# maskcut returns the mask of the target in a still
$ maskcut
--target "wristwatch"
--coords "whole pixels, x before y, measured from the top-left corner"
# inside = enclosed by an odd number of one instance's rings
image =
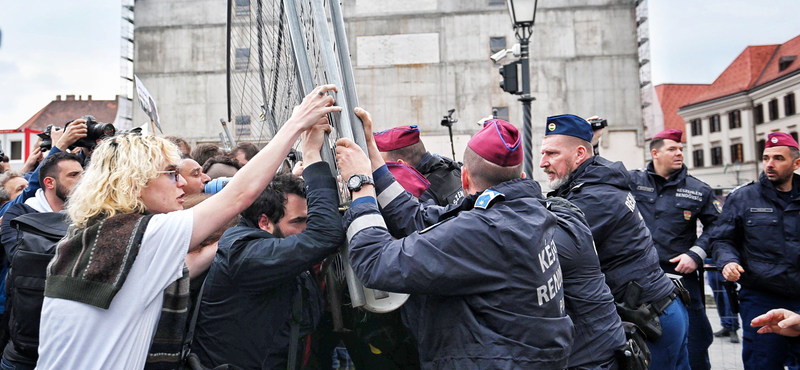
[[[374,181],[370,176],[358,174],[353,174],[355,175],[350,176],[347,182],[348,189],[352,192],[356,192],[360,190],[366,184],[374,185]]]

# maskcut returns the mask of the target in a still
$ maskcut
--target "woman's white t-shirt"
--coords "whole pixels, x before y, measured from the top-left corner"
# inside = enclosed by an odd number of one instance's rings
[[[43,305],[40,332],[39,357],[36,369],[80,369],[84,370],[99,369],[143,369],[162,309],[164,288],[182,276],[183,266],[190,242],[193,223],[193,215],[191,209],[153,216],[146,228],[138,254],[122,287],[107,310],[69,300],[45,297]]]

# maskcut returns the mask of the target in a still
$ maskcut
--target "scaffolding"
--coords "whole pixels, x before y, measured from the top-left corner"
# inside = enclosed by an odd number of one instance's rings
[[[648,140],[656,133],[664,129],[663,119],[655,90],[652,83],[650,59],[650,41],[648,17],[648,0],[635,0],[639,67],[640,95],[641,99],[642,119],[644,131],[644,139]]]
[[[120,92],[118,96],[118,109],[114,124],[119,129],[128,129],[132,128],[134,86],[133,77],[134,43],[134,0],[121,0],[121,32],[120,55]]]

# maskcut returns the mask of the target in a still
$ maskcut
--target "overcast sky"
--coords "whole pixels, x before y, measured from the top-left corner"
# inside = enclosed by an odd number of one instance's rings
[[[38,0],[34,1],[0,0],[0,30],[3,34],[0,49],[0,128],[18,127],[59,94],[93,95],[93,99],[113,99],[119,90],[120,2],[112,0],[86,0],[74,1]],[[800,0],[649,0],[652,77],[654,83],[711,83],[747,45],[783,43],[800,34],[800,23],[796,20],[800,12]]]

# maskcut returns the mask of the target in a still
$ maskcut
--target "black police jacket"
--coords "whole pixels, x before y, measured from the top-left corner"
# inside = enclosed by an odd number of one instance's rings
[[[758,182],[752,182],[736,189],[728,195],[722,214],[711,235],[711,243],[716,263],[720,270],[728,263],[735,262],[741,265],[745,271],[738,282],[743,286],[750,289],[775,293],[792,298],[800,298],[800,196],[796,196],[786,203],[778,195],[772,183],[762,172]],[[800,176],[795,174],[792,181],[795,195],[800,191]]]
[[[706,257],[710,255],[709,242],[710,231],[722,210],[721,204],[716,198],[710,186],[688,174],[686,165],[667,179],[657,174],[651,162],[647,167],[630,171],[631,180],[631,190],[635,196],[638,207],[649,229],[659,255],[662,268],[667,272],[675,273],[674,269],[677,264],[668,261],[684,252],[692,258],[698,266],[702,266]],[[703,223],[704,231],[700,238],[697,237],[697,219]]]
[[[568,362],[568,367],[597,368],[613,358],[616,350],[625,345],[626,339],[621,320],[617,313],[612,294],[606,283],[593,242],[591,232],[582,212],[574,205],[562,198],[548,198],[541,201],[558,219],[558,226],[554,237],[563,274],[564,292],[567,313],[573,321],[576,331]]]
[[[431,225],[432,215],[441,212],[443,207],[420,205],[392,179],[386,188],[381,180],[376,187],[381,203],[396,210],[381,216],[377,204],[370,202],[355,203],[346,213],[343,220],[349,241],[351,263],[358,278],[369,288],[412,294],[403,310],[412,310],[406,323],[418,342],[422,369],[565,369],[573,334],[572,321],[565,315],[560,267],[553,239],[557,220],[539,201],[542,197],[537,183],[519,178],[491,188],[478,197],[472,195],[461,203],[471,202],[475,207],[467,207],[446,221]],[[395,231],[414,229],[416,220],[429,227],[396,241],[389,233],[385,225],[400,225]],[[422,217],[405,216],[413,213],[424,213]],[[426,213],[421,207],[437,210]]]
[[[192,349],[207,368],[229,363],[247,369],[268,369],[286,369],[289,348],[292,308],[298,294],[302,295],[302,323],[300,327],[301,337],[310,333],[318,322],[324,308],[322,293],[311,268],[337,250],[343,240],[336,183],[327,164],[321,161],[305,168],[304,173],[308,207],[307,227],[304,232],[284,238],[278,238],[243,219],[240,224],[225,231],[219,242],[219,249],[209,270],[198,316]],[[299,345],[301,351],[305,346]]]
[[[658,256],[649,231],[640,213],[633,195],[630,190],[630,177],[622,162],[611,162],[599,156],[593,156],[580,165],[570,176],[569,181],[548,195],[563,197],[579,207],[584,212],[591,229],[603,273],[616,301],[622,302],[627,284],[634,281],[643,287],[638,304],[656,302],[669,296],[674,291],[674,285],[665,275],[659,264]]]
[[[464,196],[461,180],[461,170],[459,165],[451,159],[427,153],[415,168],[426,177],[431,184],[428,190],[437,205],[442,206],[459,203]]]

